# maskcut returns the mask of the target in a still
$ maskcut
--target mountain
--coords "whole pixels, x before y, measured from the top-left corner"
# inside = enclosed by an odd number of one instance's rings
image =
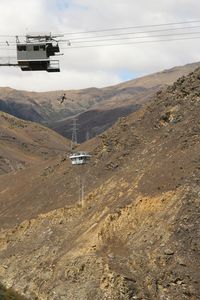
[[[36,123],[31,122],[22,120],[2,112],[0,112],[0,140],[1,144],[0,151],[0,175],[5,173],[14,172],[18,170],[23,169],[35,164],[41,164],[41,162],[57,156],[58,154],[62,154],[69,149],[69,142],[64,138],[53,131],[43,126]]]
[[[80,144],[86,140],[90,139],[103,132],[110,127],[120,118],[128,115],[132,112],[136,111],[142,106],[139,104],[130,105],[119,107],[103,109],[92,109],[77,115],[76,117],[72,117],[53,123],[50,127],[57,132],[69,139],[72,138],[73,123],[74,118],[76,119],[77,129],[76,133],[77,135],[77,140]]]
[[[113,86],[100,89],[96,88],[91,88],[80,90],[59,91],[38,93],[14,90],[10,88],[0,88],[0,110],[23,119],[41,123],[55,130],[66,137],[71,139],[71,131],[72,117],[77,116],[80,130],[79,134],[80,142],[85,141],[88,137],[93,137],[102,132],[116,122],[118,118],[129,114],[136,111],[142,105],[150,100],[153,95],[164,86],[171,84],[181,76],[185,75],[193,71],[200,63],[193,63],[181,67],[177,67],[157,73],[146,76]],[[62,105],[58,99],[65,92],[67,100]],[[98,123],[96,120],[98,115]]]
[[[81,145],[80,149],[89,151],[93,154],[90,163],[80,167],[71,165],[66,156],[45,162],[46,166],[35,166],[13,174],[3,175],[0,182],[0,187],[5,189],[1,203],[0,223],[2,228],[0,242],[0,281],[8,287],[12,287],[18,292],[32,299],[53,300],[109,299],[114,300],[123,299],[158,300],[162,299],[189,300],[198,300],[200,293],[199,271],[200,263],[199,215],[200,175],[200,67],[192,73],[179,79],[172,85],[161,91],[143,108],[127,117],[122,118],[111,128],[99,136]],[[84,197],[81,204],[79,201],[80,178],[84,179]]]

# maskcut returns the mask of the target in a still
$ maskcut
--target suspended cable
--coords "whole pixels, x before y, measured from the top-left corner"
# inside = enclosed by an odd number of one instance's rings
[[[95,45],[77,46],[71,46],[67,48],[62,48],[62,50],[78,49],[83,48],[94,48],[99,47],[116,46],[130,45],[139,44],[157,43],[163,42],[174,41],[192,40],[199,39],[200,39],[200,36],[196,37],[181,38],[171,39],[164,39],[160,40],[144,41],[132,42],[126,43],[122,43],[104,44]]]
[[[200,20],[195,20],[186,21],[178,22],[164,23],[154,24],[140,25],[123,27],[119,27],[115,28],[116,27],[110,28],[101,29],[95,30],[88,30],[84,31],[68,32],[61,34],[63,35],[69,35],[91,33],[100,32],[115,31],[131,29],[144,28],[156,27],[167,26],[172,26],[176,25],[187,24],[200,23]],[[5,37],[14,38],[12,37],[16,38],[16,36],[21,37],[25,37],[26,35],[27,34],[21,35],[17,35],[19,34],[12,35],[0,34],[0,38],[1,37],[7,38]]]
[[[200,20],[194,20],[192,21],[177,22],[169,23],[152,24],[150,25],[141,25],[125,27],[112,28],[108,29],[90,30],[86,31],[68,32],[61,34],[64,35],[69,35],[91,33],[104,32],[111,31],[115,31],[131,29],[144,28],[154,27],[169,26],[177,25],[186,24],[200,23]]]
[[[200,39],[200,36],[196,36],[198,37],[187,37],[171,39],[165,39],[142,41],[137,41],[126,43],[103,44],[93,45],[74,46],[69,46],[66,48],[62,48],[62,50],[78,49],[83,48],[100,47],[113,46],[128,45],[152,43],[156,43],[172,41],[178,41],[191,40]],[[0,48],[0,50],[6,50],[8,49],[2,48]],[[17,50],[15,49],[9,49],[12,50]]]
[[[92,41],[88,40],[80,41],[76,41],[72,43],[75,44],[84,43],[101,42],[110,41],[119,40],[123,40],[136,39],[140,39],[155,38],[160,37],[173,36],[171,37],[176,36],[182,36],[187,35],[200,34],[199,30],[198,32],[182,33],[165,34],[161,35],[142,36],[134,37],[125,37],[109,39],[103,39]]]
[[[5,43],[7,42],[0,42],[1,45],[5,45],[6,47],[10,47]],[[10,46],[12,43],[12,45],[17,43],[15,42],[13,42],[9,41]]]
[[[117,33],[111,34],[99,35],[88,37],[82,37],[70,38],[70,41],[80,40],[89,39],[94,39],[104,37],[120,36],[127,35],[145,34],[152,33],[160,32],[171,31],[181,30],[188,29],[193,29],[200,28],[200,24],[199,26],[191,26],[175,28],[166,29],[162,29],[146,31],[131,32],[123,33]]]
[[[161,35],[138,36],[132,37],[124,37],[118,38],[108,39],[92,40],[94,41],[86,40],[74,41],[73,44],[84,43],[92,43],[89,45],[73,46],[73,45],[67,48],[63,48],[63,50],[67,49],[95,47],[122,45],[133,44],[138,44],[153,43],[157,42],[183,40],[193,39],[197,39],[200,37],[184,37],[176,39],[165,39],[153,40],[137,41],[137,39],[162,38],[160,37],[186,36],[190,35],[199,34],[200,32],[198,31],[194,32],[176,33],[169,33]],[[168,29],[161,29],[152,31],[136,32],[131,34],[140,34],[155,33],[161,31],[177,30],[182,29],[191,28],[189,29],[199,28],[200,26],[195,26],[191,27],[176,28]],[[16,48],[10,48],[10,44],[12,45],[16,43],[14,42],[7,41],[3,42],[0,42],[1,45],[5,45],[5,48],[0,48],[0,50],[8,51],[8,47],[10,51],[16,51]],[[128,43],[116,43],[96,44],[91,44],[94,43],[107,42],[117,40],[121,41],[126,40],[127,40],[130,39],[135,40],[135,41]],[[181,22],[181,24],[184,23],[191,23],[192,21],[191,22]],[[111,36],[118,36],[118,34],[114,34]],[[192,22],[200,22],[200,21],[194,21]],[[173,24],[178,24],[176,23],[170,23]],[[70,39],[70,41],[72,40],[74,39]]]
[[[137,41],[126,43],[120,43],[104,44],[100,44],[94,45],[96,44],[77,46],[69,46],[66,48],[62,48],[62,50],[68,50],[78,48],[82,48],[99,47],[110,46],[127,45],[132,44],[130,45],[137,44],[154,43],[164,42],[171,41],[175,41],[192,40],[199,39],[200,37],[200,36],[196,36],[198,37],[186,37],[170,39],[165,39],[151,40],[141,41]],[[7,50],[6,48],[0,48],[0,50],[8,51]],[[8,50],[16,51],[16,49],[15,48],[11,48]],[[195,34],[199,34],[200,32],[196,32]],[[157,36],[152,36],[151,38],[154,37],[156,37]],[[151,37],[144,37],[146,38],[150,38]],[[163,34],[162,36],[164,36]]]
[[[83,38],[74,38],[70,39],[70,42],[77,43],[82,43],[87,42],[85,43],[94,42],[109,41],[108,39],[97,40],[101,37],[106,37],[123,36],[120,38],[111,38],[110,40],[122,40],[126,39],[143,38],[159,37],[166,36],[186,35],[200,33],[198,32],[177,33],[170,33],[162,35],[153,35],[145,36],[139,37],[141,36],[135,37],[122,37],[128,35],[128,36],[132,35],[143,34],[153,33],[169,31],[173,31],[187,29],[195,29],[200,28],[200,26],[195,26],[193,27],[184,27],[180,28],[164,29],[150,31],[136,32],[126,33],[122,33],[116,34],[91,37]],[[14,45],[17,43],[15,42],[5,41],[7,42],[0,42],[0,45],[5,45],[7,48],[9,42],[9,45]],[[90,41],[89,39],[93,39],[93,41],[92,40]],[[60,41],[63,42],[67,42],[65,41]]]

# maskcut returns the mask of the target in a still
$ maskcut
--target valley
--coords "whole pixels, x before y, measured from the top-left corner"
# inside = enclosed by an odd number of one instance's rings
[[[166,86],[171,84],[180,77],[188,74],[198,67],[200,63],[193,63],[163,71],[121,83],[117,85],[103,88],[95,88],[95,87],[79,90],[67,90],[48,92],[35,92],[19,91],[6,87],[0,89],[0,110],[14,116],[22,119],[40,123],[55,130],[55,131],[71,140],[72,118],[76,117],[79,125],[79,131],[78,142],[80,143],[101,133],[115,123],[119,117],[126,116],[137,110],[151,99],[155,93]],[[66,100],[61,104],[59,99],[65,92]]]

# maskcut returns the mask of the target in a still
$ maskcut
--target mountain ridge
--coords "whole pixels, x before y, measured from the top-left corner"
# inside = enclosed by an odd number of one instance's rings
[[[104,118],[102,115],[102,123],[95,129],[91,128],[95,120],[91,113],[88,124],[91,130],[90,135],[93,137],[109,127],[115,122],[119,116],[127,115],[135,111],[135,107],[139,107],[150,100],[156,92],[167,85],[171,84],[179,77],[187,74],[195,69],[200,63],[194,63],[180,67],[176,67],[149,75],[112,86],[101,88],[89,88],[81,90],[67,90],[48,92],[30,92],[13,90],[9,88],[0,88],[0,110],[4,111],[17,117],[27,120],[39,122],[55,130],[66,137],[70,138],[70,127],[69,123],[72,117],[77,117],[82,121],[83,115],[88,111],[100,111],[104,114],[111,120],[104,126]],[[85,140],[87,133],[87,128],[82,129],[80,136],[80,141]],[[61,105],[58,99],[65,92],[67,100]],[[118,109],[117,117],[113,119],[112,109]],[[66,120],[66,128],[62,128]],[[107,114],[110,110],[110,116]],[[81,122],[80,126],[84,125]]]

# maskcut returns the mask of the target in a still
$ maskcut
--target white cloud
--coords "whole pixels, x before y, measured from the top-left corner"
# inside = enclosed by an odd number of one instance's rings
[[[200,9],[200,2],[197,0],[164,0],[160,1],[156,0],[142,0],[138,1],[130,0],[100,0],[6,0],[0,1],[0,11],[2,12],[0,20],[0,35],[6,34],[7,35],[24,34],[28,31],[33,32],[44,31],[62,33],[79,31],[104,29],[128,26],[177,22],[192,20],[198,19],[198,13]],[[94,86],[100,87],[117,83],[123,78],[123,73],[129,72],[140,75],[158,71],[178,65],[200,61],[199,49],[200,39],[195,40],[191,40],[145,44],[131,44],[122,46],[69,49],[64,51],[65,55],[60,59],[61,69],[61,73],[49,74],[46,72],[21,72],[20,69],[8,68],[0,68],[0,85],[22,89],[37,90],[70,89]],[[0,55],[7,55],[8,51],[0,50]],[[0,41],[5,43],[6,38],[1,38]],[[16,51],[9,51],[14,55]],[[127,40],[128,44],[132,40]],[[72,46],[76,45],[72,41]],[[113,41],[114,44],[119,41]]]

